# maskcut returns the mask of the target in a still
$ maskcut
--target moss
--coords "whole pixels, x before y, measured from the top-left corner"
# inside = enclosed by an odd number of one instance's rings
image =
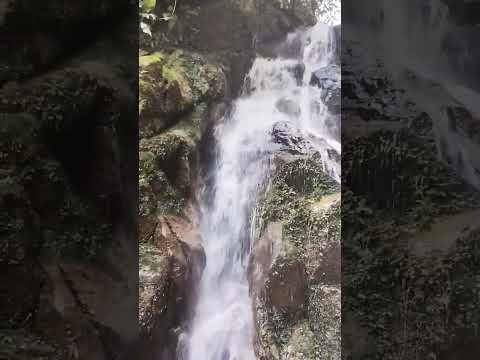
[[[156,0],[143,0],[142,6],[142,10],[146,12],[150,12],[154,10],[156,5]]]
[[[299,258],[305,260],[307,244],[312,241],[320,241],[321,231],[327,224],[328,217],[323,214],[314,211],[314,205],[322,200],[324,196],[339,192],[339,185],[324,173],[320,163],[310,158],[303,158],[281,165],[280,170],[276,175],[269,193],[261,206],[261,220],[264,225],[272,221],[281,221],[284,229],[284,257],[292,259]]]
[[[305,267],[306,273],[307,293],[302,312],[295,314],[287,311],[286,313],[269,307],[264,298],[258,307],[259,323],[261,330],[261,341],[263,349],[274,348],[278,350],[279,359],[286,357],[294,359],[337,359],[339,343],[335,343],[336,348],[321,337],[314,324],[318,319],[310,313],[311,309],[324,299],[319,297],[319,293],[313,291],[318,281],[317,271],[340,244],[340,204],[336,202],[339,197],[339,185],[323,173],[322,165],[311,158],[298,158],[294,161],[281,163],[273,180],[269,192],[260,207],[262,225],[274,221],[280,221],[283,227],[282,250],[275,260],[267,278],[266,289],[267,293],[272,280],[300,264]],[[330,324],[320,325],[324,331],[334,323],[339,326],[339,319],[332,317]],[[331,315],[323,314],[326,318]]]
[[[140,276],[141,280],[146,280],[146,278],[150,278],[161,275],[164,271],[167,264],[166,254],[162,252],[153,245],[148,243],[139,243],[139,260]],[[141,281],[141,285],[145,285],[145,281]]]
[[[311,287],[308,311],[308,324],[313,334],[315,341],[316,349],[320,349],[325,359],[340,359],[341,345],[341,297],[340,288],[336,286],[315,285]]]
[[[289,163],[281,164],[279,172],[275,177],[270,191],[262,205],[261,217],[264,223],[272,221],[283,221],[293,216],[298,212],[307,211],[308,205],[320,200],[324,196],[338,191],[339,187],[337,183],[324,174],[321,164],[310,158],[301,158]]]
[[[193,154],[194,144],[190,139],[173,132],[168,132],[149,139],[142,139],[140,143],[139,174],[140,200],[140,215],[144,216],[159,215],[169,213],[180,214],[188,198],[190,183],[190,158]]]
[[[139,59],[139,63],[140,69],[144,68],[152,64],[159,63],[157,64],[162,64],[166,57],[165,53],[164,53],[160,51],[156,51],[156,52],[146,55],[140,56]]]
[[[218,65],[209,63],[204,57],[198,54],[176,50],[169,54],[158,52],[148,55],[140,56],[140,112],[146,111],[145,116],[152,116],[148,113],[163,113],[166,117],[181,113],[204,101],[212,100],[224,94],[225,90],[225,78],[222,68]],[[163,98],[161,94],[166,94]]]
[[[318,339],[312,331],[308,322],[309,321],[303,321],[298,325],[296,326],[292,333],[292,335],[286,350],[285,352],[288,353],[289,358],[296,359],[315,360],[321,358],[321,354],[325,360],[329,359],[328,355],[325,351],[325,349],[321,349],[319,344]]]

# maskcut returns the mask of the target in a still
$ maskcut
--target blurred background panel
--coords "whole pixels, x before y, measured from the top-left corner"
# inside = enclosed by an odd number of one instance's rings
[[[342,4],[342,211],[342,355],[345,359],[475,359],[478,355],[479,288],[480,264],[478,260],[480,195],[479,131],[480,127],[480,86],[478,45],[479,3],[475,1],[445,1],[441,0],[360,2],[344,0]]]
[[[130,1],[45,1],[8,0],[0,2],[0,207],[0,297],[0,357],[7,359],[118,359],[137,337],[138,311],[137,213],[138,191],[138,110],[137,106],[138,58],[138,5]]]

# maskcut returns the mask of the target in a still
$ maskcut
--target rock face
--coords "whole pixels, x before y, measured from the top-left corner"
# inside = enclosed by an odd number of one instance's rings
[[[219,99],[226,93],[226,80],[223,70],[220,66],[209,62],[199,54],[177,50],[169,54],[158,52],[140,57],[140,132],[142,137],[157,133],[178,121],[181,116],[190,112],[204,101],[211,102]]]
[[[171,216],[165,216],[160,218],[155,230],[155,236],[147,242],[142,242],[140,246],[140,276],[139,311],[141,332],[140,359],[171,359],[176,357],[176,351],[178,336],[182,328],[190,317],[191,304],[195,297],[195,291],[191,291],[198,282],[205,263],[205,256],[198,235],[195,235],[192,225],[183,219]]]
[[[265,224],[262,235],[254,245],[250,261],[249,273],[256,312],[257,335],[256,346],[258,359],[317,359],[326,354],[333,359],[340,359],[340,242],[339,185],[324,174],[320,163],[308,155],[294,155],[280,158],[276,176],[261,208],[262,220]]]
[[[332,115],[336,115],[340,114],[341,106],[341,92],[340,71],[340,67],[335,65],[330,65],[330,66],[323,68],[317,70],[313,72],[310,82],[311,85],[317,86],[324,91],[322,98],[329,111]]]
[[[43,3],[40,12],[35,4],[25,1],[9,1],[1,16],[1,32],[3,52],[0,74],[0,128],[1,144],[0,203],[5,212],[0,216],[1,238],[0,260],[2,301],[0,319],[10,330],[2,326],[2,358],[108,359],[120,356],[137,334],[131,325],[136,319],[136,300],[135,277],[127,271],[137,266],[132,250],[136,241],[136,196],[123,189],[132,189],[138,180],[132,173],[136,143],[129,135],[136,126],[135,88],[130,85],[137,73],[128,71],[129,58],[115,42],[120,38],[126,48],[133,46],[128,36],[132,25],[122,16],[118,16],[117,34],[99,34],[99,24],[92,25],[83,42],[71,42],[72,35],[87,22],[108,21],[129,2],[90,2],[70,7],[63,2],[49,1]],[[74,58],[66,58],[74,48],[79,51]]]

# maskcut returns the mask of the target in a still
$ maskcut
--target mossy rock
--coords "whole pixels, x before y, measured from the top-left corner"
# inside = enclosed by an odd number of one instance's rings
[[[319,345],[318,340],[315,335],[312,331],[308,322],[307,321],[303,321],[293,329],[289,342],[286,346],[284,352],[285,356],[289,359],[296,360],[313,360],[322,359],[321,355],[322,353]],[[328,357],[324,358],[328,360]]]
[[[142,7],[141,7],[144,12],[152,12],[155,8],[156,4],[156,0],[143,0],[142,5]]]
[[[322,196],[331,194],[338,191],[339,185],[324,172],[321,163],[311,157],[297,156],[290,160],[280,160],[280,164],[277,167],[277,171],[274,177],[271,189],[267,195],[262,205],[262,217],[263,221],[272,221],[279,220],[290,211],[296,211],[292,206],[291,202],[304,199],[312,202],[320,200]]]
[[[308,324],[314,336],[316,348],[315,347],[316,354],[322,354],[321,359],[332,360],[339,360],[341,357],[341,291],[339,285],[335,286],[327,285],[315,285],[311,287],[308,309]]]
[[[272,183],[271,189],[262,203],[260,209],[262,225],[274,221],[280,221],[283,225],[284,230],[283,245],[283,256],[292,259],[300,258],[305,260],[306,250],[311,242],[320,242],[322,237],[321,230],[329,224],[328,218],[323,211],[319,211],[316,207],[325,197],[339,192],[339,184],[323,172],[322,165],[317,161],[309,157],[298,157],[293,161],[281,163]]]
[[[313,290],[325,284],[340,284],[340,186],[323,172],[322,164],[312,157],[295,156],[286,160],[281,160],[268,193],[260,206],[262,224],[267,224],[273,221],[280,222],[283,228],[279,254],[274,260],[267,277],[264,294],[258,300],[258,323],[260,335],[259,343],[263,352],[276,359],[338,359],[340,342],[338,337],[332,338],[332,326],[340,326],[340,319],[325,313],[326,318],[332,317],[330,323],[315,325],[316,318],[311,309],[322,307],[329,308],[330,299]],[[301,297],[288,293],[298,288],[305,289]],[[284,292],[291,302],[272,301],[285,298]],[[341,305],[338,297],[336,306]],[[302,269],[300,278],[298,269]]]
[[[140,102],[139,106],[140,116],[140,128],[141,136],[150,136],[157,133],[180,120],[181,115],[188,113],[197,105],[203,102],[210,103],[224,95],[226,90],[226,82],[223,70],[220,66],[209,62],[202,55],[177,50],[169,54],[161,52],[156,52],[148,55],[140,56]]]
[[[140,195],[140,217],[146,217],[155,218],[163,214],[181,214],[189,198],[191,189],[192,168],[195,162],[195,155],[196,143],[183,132],[172,131],[150,138],[141,140],[140,145],[139,179]]]

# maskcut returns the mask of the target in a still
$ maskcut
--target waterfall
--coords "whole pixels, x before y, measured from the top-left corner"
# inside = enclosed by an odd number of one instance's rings
[[[252,243],[256,237],[254,216],[257,203],[264,193],[267,181],[274,168],[273,158],[282,148],[276,143],[272,133],[276,124],[285,123],[298,131],[320,157],[326,172],[336,179],[340,180],[340,166],[338,158],[331,158],[331,152],[340,153],[340,139],[335,137],[332,128],[340,125],[328,123],[329,112],[322,100],[323,90],[311,84],[312,73],[331,64],[334,60],[335,45],[332,27],[318,23],[314,27],[289,35],[282,48],[291,47],[292,43],[298,41],[299,49],[287,56],[279,56],[273,59],[256,58],[246,78],[243,94],[232,104],[232,109],[221,121],[215,130],[217,155],[211,188],[203,190],[200,195],[201,213],[200,228],[207,260],[199,286],[197,302],[188,332],[182,335],[179,342],[179,358],[187,360],[254,360],[254,317],[246,270]]]

